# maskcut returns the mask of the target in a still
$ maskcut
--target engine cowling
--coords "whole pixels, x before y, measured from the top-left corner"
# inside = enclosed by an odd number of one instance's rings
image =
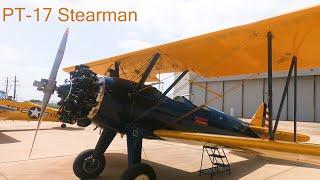
[[[70,73],[70,83],[59,86],[57,91],[58,95],[61,99],[58,103],[60,107],[58,114],[59,118],[62,122],[72,124],[77,123],[80,127],[85,127],[91,124],[91,122],[88,115],[92,109],[98,105],[97,98],[101,84],[97,75],[97,74],[90,70],[88,66],[84,65],[76,66],[75,71]]]

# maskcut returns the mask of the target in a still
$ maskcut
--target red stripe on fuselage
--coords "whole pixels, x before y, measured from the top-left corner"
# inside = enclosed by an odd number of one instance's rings
[[[208,119],[201,117],[196,116],[194,121],[196,124],[208,126]]]

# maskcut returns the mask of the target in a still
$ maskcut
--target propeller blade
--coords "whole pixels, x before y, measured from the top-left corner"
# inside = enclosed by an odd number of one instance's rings
[[[58,51],[56,55],[55,60],[53,64],[49,78],[49,79],[54,80],[56,80],[57,73],[59,69],[60,65],[64,55],[66,45],[69,32],[69,28],[68,27],[65,31],[59,47]]]
[[[33,149],[34,145],[38,132],[38,131],[40,127],[40,125],[42,121],[43,115],[47,106],[48,103],[50,99],[51,95],[50,93],[44,93],[43,99],[42,100],[41,111],[40,116],[39,116],[36,130],[33,140],[31,148],[29,153],[29,157],[30,159]]]
[[[33,86],[37,86],[40,91],[41,89],[44,93],[42,100],[41,110],[37,125],[36,131],[33,140],[31,148],[29,153],[29,157],[30,159],[33,149],[34,145],[40,126],[46,108],[50,100],[51,96],[55,90],[56,88],[56,79],[59,68],[64,55],[65,50],[69,31],[67,27],[64,34],[62,39],[51,70],[50,74],[49,79],[46,80],[44,79],[39,82],[35,81]]]

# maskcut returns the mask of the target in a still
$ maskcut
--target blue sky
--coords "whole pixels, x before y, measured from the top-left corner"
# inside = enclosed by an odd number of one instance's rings
[[[0,7],[25,7],[30,13],[34,8],[51,7],[55,11],[61,7],[72,8],[78,10],[135,10],[138,14],[138,22],[122,23],[99,22],[95,23],[62,23],[56,20],[54,13],[48,22],[37,23],[33,22],[18,22],[14,21],[0,22],[0,90],[4,90],[5,77],[16,75],[19,81],[18,94],[18,100],[40,99],[42,94],[32,87],[32,82],[48,76],[65,27],[70,27],[69,38],[62,67],[74,65],[115,55],[122,53],[189,37],[226,28],[259,20],[292,11],[320,4],[320,1],[312,0],[268,0],[264,1],[248,0],[237,1],[225,0],[221,1],[209,0],[139,0],[135,1],[113,0],[104,1],[98,0],[41,0],[17,1],[1,0]],[[58,77],[58,85],[69,76],[64,72],[60,71]],[[52,100],[57,101],[57,97],[53,96]],[[9,96],[13,92],[10,88]]]

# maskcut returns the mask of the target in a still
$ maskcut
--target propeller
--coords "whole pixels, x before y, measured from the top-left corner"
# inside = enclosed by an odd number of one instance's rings
[[[34,145],[38,132],[43,116],[43,115],[48,104],[52,94],[53,94],[56,89],[56,79],[59,68],[64,55],[64,53],[66,46],[69,31],[68,27],[65,31],[62,39],[52,67],[50,74],[48,79],[41,79],[41,81],[34,81],[33,86],[37,87],[37,90],[42,91],[44,94],[42,100],[41,110],[40,115],[38,119],[38,122],[35,134],[33,140],[29,155],[29,159],[31,156]]]

